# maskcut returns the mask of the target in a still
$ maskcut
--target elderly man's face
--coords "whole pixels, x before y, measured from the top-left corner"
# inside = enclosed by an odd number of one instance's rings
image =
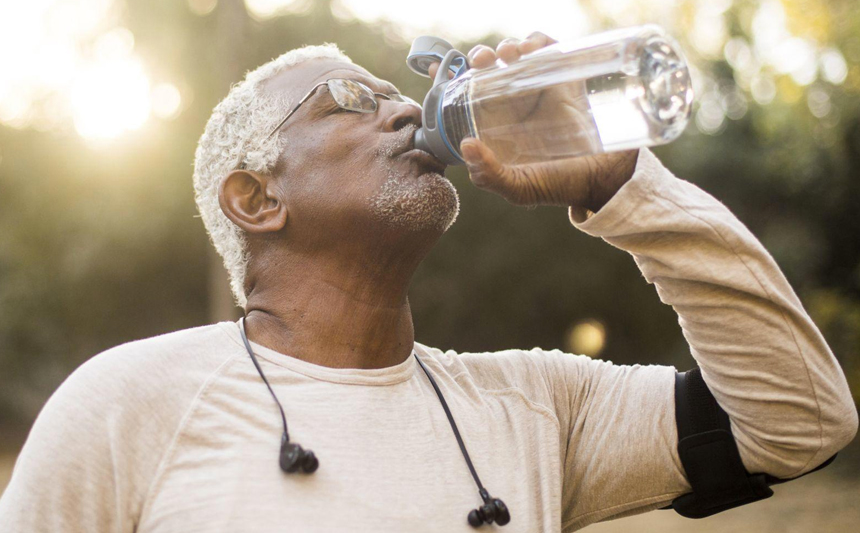
[[[378,111],[367,114],[342,110],[338,106],[324,85],[318,89],[280,129],[281,138],[286,140],[286,147],[274,172],[282,182],[291,219],[326,231],[349,232],[368,225],[398,232],[430,231],[443,233],[457,217],[459,202],[455,189],[442,174],[445,166],[422,151],[413,151],[414,133],[421,123],[420,109],[414,105],[377,97]],[[289,96],[291,102],[298,102],[313,86],[332,78],[345,78],[359,81],[377,93],[390,94],[398,92],[392,84],[378,79],[359,66],[334,60],[308,60],[288,69],[266,83],[264,90]]]

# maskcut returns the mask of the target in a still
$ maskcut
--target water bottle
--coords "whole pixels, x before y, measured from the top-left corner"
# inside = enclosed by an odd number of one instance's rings
[[[429,77],[428,66],[441,60],[433,85],[424,100],[423,126],[416,134],[416,147],[432,153],[448,165],[464,164],[459,148],[460,141],[470,136],[479,139],[495,152],[500,162],[512,165],[541,162],[669,143],[683,132],[691,113],[693,94],[687,63],[677,42],[658,25],[648,25],[619,29],[549,46],[533,52],[510,64],[497,61],[496,65],[485,69],[469,69],[466,56],[442,39],[425,35],[414,40],[407,63],[414,72]]]

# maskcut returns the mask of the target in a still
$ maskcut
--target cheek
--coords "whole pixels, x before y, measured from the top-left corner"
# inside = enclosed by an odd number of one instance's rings
[[[363,157],[358,154],[333,154],[324,149],[319,155],[327,162],[309,173],[301,188],[300,198],[295,198],[303,215],[313,220],[313,224],[320,228],[331,228],[335,226],[347,229],[354,228],[364,223],[370,215],[371,198],[378,193],[384,182],[387,175],[387,169],[372,158]]]
[[[364,144],[373,133],[373,129],[368,116],[352,112],[343,111],[322,118],[317,123],[316,133],[318,142],[325,151],[341,153],[353,151]]]
[[[350,196],[358,195],[364,197],[371,195],[385,180],[390,168],[390,161],[379,152],[378,143],[378,132],[368,125],[355,120],[354,124],[340,124],[341,127],[329,131],[321,132],[316,145],[316,169],[322,172],[314,172],[328,181],[329,185]]]
[[[391,161],[379,151],[379,132],[370,117],[337,116],[322,117],[315,128],[305,129],[300,148],[291,162],[289,147],[285,152],[286,164],[293,169],[291,173],[300,181],[297,206],[305,216],[313,218],[315,224],[328,226],[341,223],[355,223],[368,214],[370,201],[383,185],[390,171]]]

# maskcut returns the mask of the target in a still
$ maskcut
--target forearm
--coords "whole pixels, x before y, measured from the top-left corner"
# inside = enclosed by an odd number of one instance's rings
[[[710,388],[730,417],[742,458],[748,470],[789,477],[809,470],[843,447],[856,433],[857,415],[842,371],[826,343],[770,255],[741,222],[718,201],[694,185],[673,177],[648,149],[642,149],[633,178],[594,215],[572,208],[571,220],[583,230],[631,253],[648,282],[655,284],[661,301],[674,307],[684,334]]]

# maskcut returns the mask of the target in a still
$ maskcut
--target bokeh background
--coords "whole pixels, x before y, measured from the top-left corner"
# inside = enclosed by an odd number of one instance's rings
[[[349,0],[4,0],[0,2],[0,491],[6,484],[16,455],[43,403],[69,373],[92,355],[120,343],[239,316],[228,292],[226,277],[195,213],[191,183],[194,148],[212,108],[248,70],[299,45],[335,42],[357,62],[420,102],[430,82],[409,72],[404,62],[411,40],[422,33],[443,36],[463,50],[540,30],[561,40],[650,21],[664,26],[680,43],[690,60],[696,101],[691,122],[679,141],[652,149],[672,171],[721,199],[755,234],[776,259],[843,366],[857,401],[860,390],[860,8],[854,0],[535,0],[529,2]],[[561,208],[522,209],[472,187],[461,168],[447,171],[462,196],[462,215],[417,272],[410,294],[418,341],[444,349],[558,348],[623,363],[661,363],[687,369],[694,365],[672,309],[662,304],[628,255],[573,229]],[[860,529],[858,444],[853,443],[829,469],[778,489],[779,498],[695,523],[662,511],[591,527],[595,531],[855,531]]]

